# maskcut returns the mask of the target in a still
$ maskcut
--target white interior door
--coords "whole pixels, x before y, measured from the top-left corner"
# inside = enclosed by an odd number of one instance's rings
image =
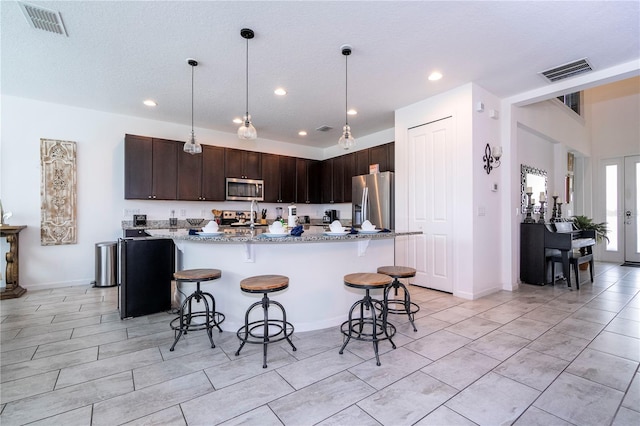
[[[624,180],[624,226],[625,256],[625,262],[640,262],[640,156],[625,157],[624,170],[625,175]]]
[[[408,198],[408,221],[409,229],[423,231],[422,235],[410,237],[408,241],[407,254],[409,266],[414,267],[417,272],[416,277],[410,281],[414,284],[447,292],[453,292],[453,228],[452,211],[453,177],[452,173],[453,153],[452,118],[448,118],[416,127],[408,130],[408,165],[409,169]]]

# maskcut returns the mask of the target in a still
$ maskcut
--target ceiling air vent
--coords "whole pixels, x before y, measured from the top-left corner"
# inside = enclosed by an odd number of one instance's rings
[[[555,82],[560,80],[578,75],[583,73],[588,72],[593,70],[586,58],[585,58],[544,71],[540,72],[543,76],[547,78],[551,82]]]
[[[21,9],[30,26],[34,28],[62,35],[68,36],[65,29],[62,19],[59,12],[36,6],[24,3],[19,3]]]
[[[321,127],[316,128],[317,131],[326,132],[333,129],[331,126],[325,125],[319,126]]]

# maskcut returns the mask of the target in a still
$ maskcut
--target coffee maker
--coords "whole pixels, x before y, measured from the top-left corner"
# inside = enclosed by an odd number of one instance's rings
[[[339,220],[338,213],[338,211],[334,209],[335,210],[327,210],[325,211],[325,215],[323,217],[323,223],[331,223],[335,220]]]

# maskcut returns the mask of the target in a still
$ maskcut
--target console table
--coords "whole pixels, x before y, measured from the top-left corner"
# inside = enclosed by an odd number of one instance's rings
[[[6,237],[7,241],[9,245],[9,249],[5,256],[7,264],[6,267],[5,276],[6,288],[0,290],[0,300],[20,297],[27,290],[19,286],[19,234],[22,229],[26,228],[26,226],[22,226],[0,225],[0,237]]]

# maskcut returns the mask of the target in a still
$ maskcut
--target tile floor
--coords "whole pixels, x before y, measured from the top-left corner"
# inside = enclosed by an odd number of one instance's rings
[[[397,327],[394,351],[388,342],[381,343],[381,367],[376,366],[371,344],[351,340],[343,355],[337,354],[343,339],[337,328],[295,334],[296,353],[286,343],[270,346],[267,370],[262,367],[260,346],[247,345],[239,358],[233,355],[239,344],[234,332],[214,333],[217,348],[210,349],[204,332],[191,333],[170,352],[173,335],[167,324],[173,315],[164,313],[120,321],[116,307],[117,289],[95,289],[87,286],[28,292],[22,298],[0,302],[0,423],[4,426],[23,424],[44,425],[313,425],[640,425],[640,269],[598,262],[596,281],[589,284],[585,273],[579,292],[560,284],[544,287],[523,285],[516,292],[501,292],[473,301],[411,286],[412,299],[421,306],[416,322],[419,331],[413,332],[405,316],[390,316]]]

